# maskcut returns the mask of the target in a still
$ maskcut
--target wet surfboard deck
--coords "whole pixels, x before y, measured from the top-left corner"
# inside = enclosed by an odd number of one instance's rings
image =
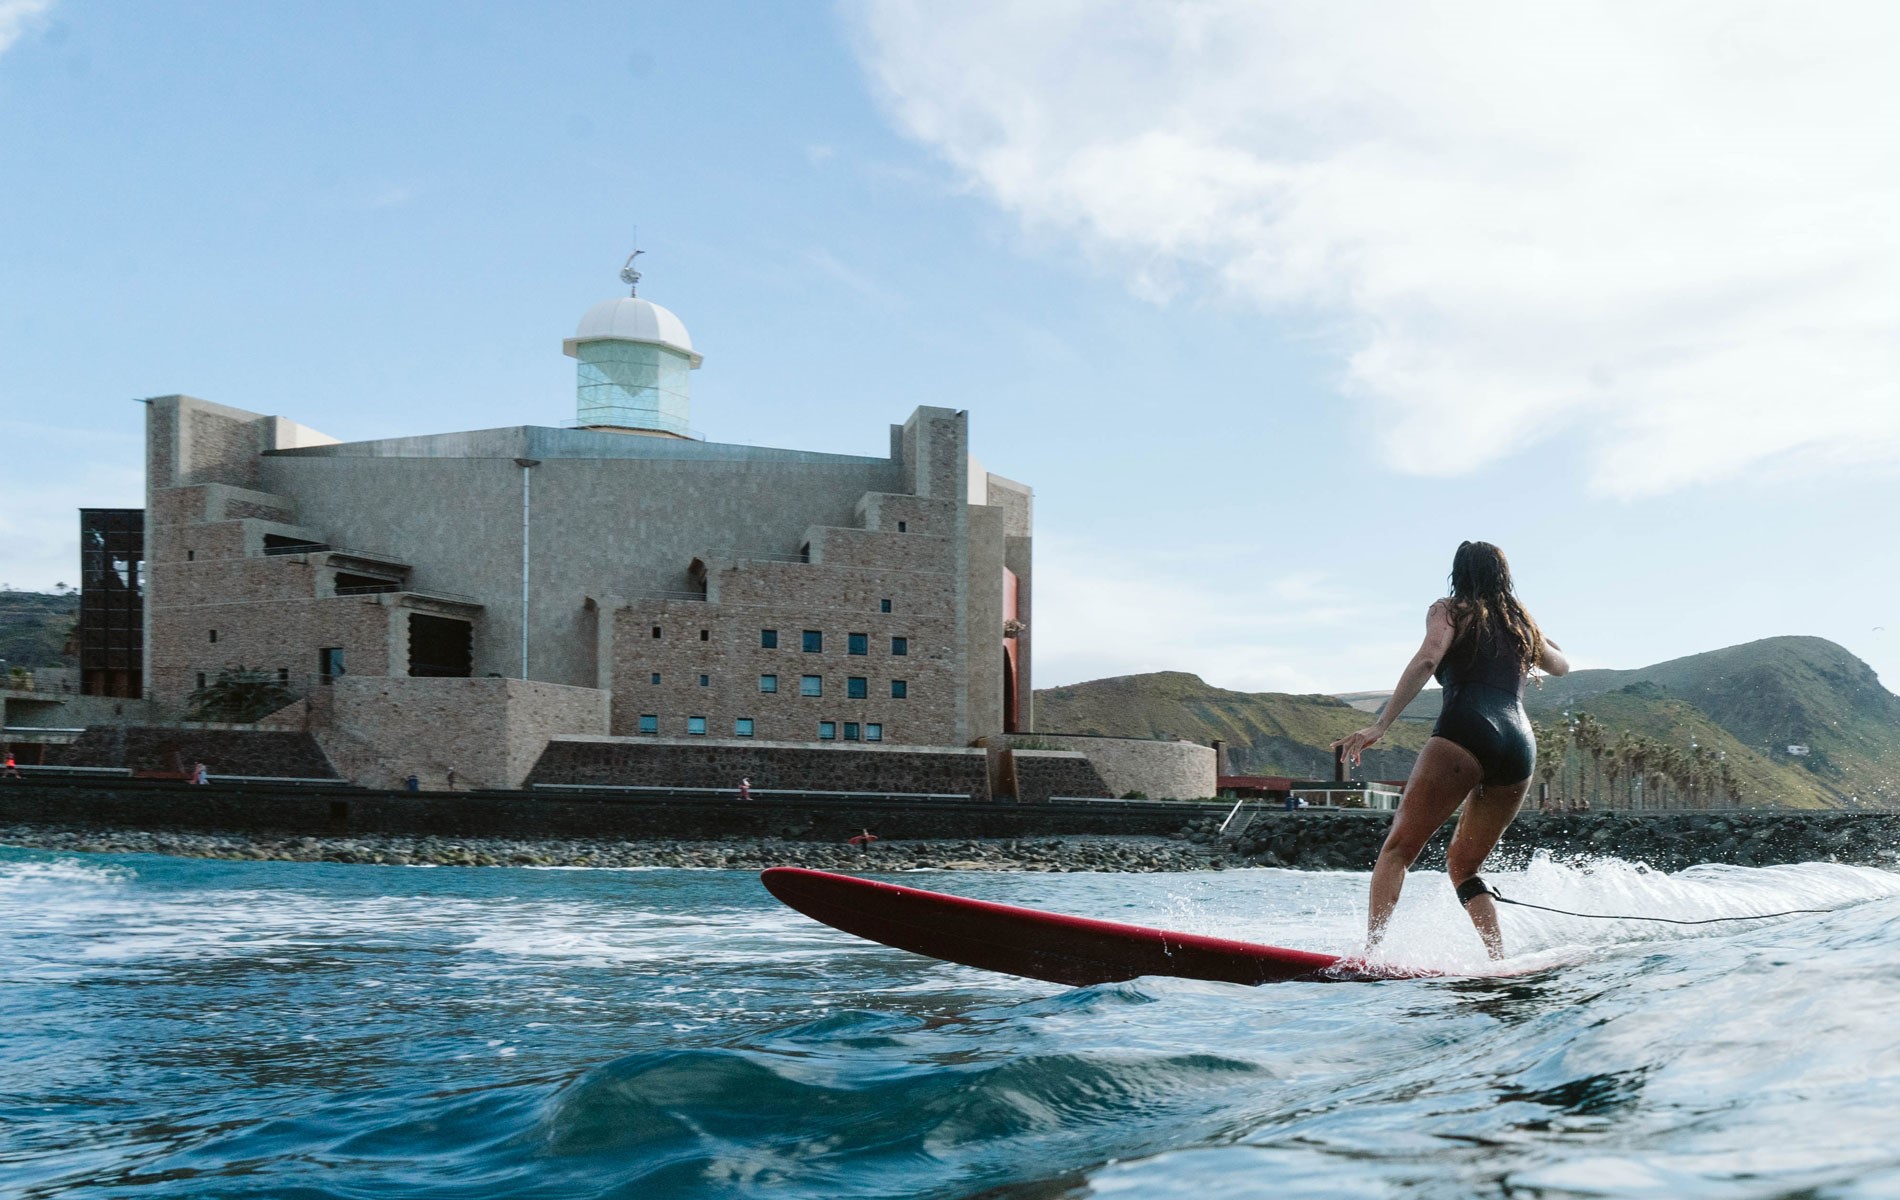
[[[949,962],[1056,983],[1084,986],[1158,975],[1253,985],[1289,981],[1362,981],[1433,977],[1441,972],[1364,961],[1325,954],[1049,912],[804,868],[778,867],[762,872],[763,885],[780,901],[815,920],[866,939]]]

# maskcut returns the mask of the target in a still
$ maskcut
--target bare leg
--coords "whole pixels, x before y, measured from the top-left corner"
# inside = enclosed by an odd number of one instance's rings
[[[1455,887],[1479,874],[1484,861],[1495,847],[1505,829],[1518,813],[1529,783],[1529,779],[1517,784],[1482,788],[1465,806],[1447,851],[1447,871]],[[1492,958],[1497,960],[1505,955],[1495,905],[1489,895],[1478,895],[1465,908]]]
[[[1369,903],[1368,952],[1379,945],[1402,890],[1405,874],[1430,839],[1476,786],[1481,774],[1477,760],[1467,750],[1441,737],[1430,738],[1414,767],[1372,874]]]

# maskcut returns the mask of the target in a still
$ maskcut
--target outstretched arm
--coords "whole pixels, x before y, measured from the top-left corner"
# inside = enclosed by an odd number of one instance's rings
[[[1545,638],[1538,665],[1549,676],[1561,676],[1567,674],[1570,668],[1567,658],[1556,644]]]
[[[1333,744],[1334,751],[1343,750],[1348,763],[1357,765],[1364,750],[1379,740],[1434,674],[1452,642],[1454,631],[1447,605],[1441,601],[1432,605],[1427,614],[1426,633],[1420,647],[1404,670],[1392,695],[1374,724],[1353,733]]]

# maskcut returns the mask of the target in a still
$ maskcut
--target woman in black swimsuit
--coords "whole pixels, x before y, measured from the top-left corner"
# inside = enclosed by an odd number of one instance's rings
[[[1447,852],[1447,871],[1492,958],[1504,955],[1495,907],[1477,872],[1522,804],[1535,762],[1535,742],[1521,703],[1522,686],[1534,667],[1556,676],[1568,672],[1568,662],[1555,644],[1547,640],[1515,595],[1504,554],[1488,542],[1463,542],[1454,556],[1450,595],[1428,609],[1426,636],[1376,723],[1333,744],[1351,763],[1382,736],[1432,676],[1443,685],[1443,711],[1407,782],[1400,805],[1374,870],[1371,883],[1368,950],[1381,941],[1410,867],[1429,840],[1460,805],[1465,805]]]

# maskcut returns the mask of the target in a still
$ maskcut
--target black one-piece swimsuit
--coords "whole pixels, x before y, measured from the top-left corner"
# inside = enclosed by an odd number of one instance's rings
[[[1530,779],[1535,763],[1535,740],[1521,701],[1525,676],[1509,646],[1501,644],[1494,653],[1485,653],[1475,632],[1458,639],[1434,675],[1443,688],[1443,708],[1432,732],[1468,750],[1479,761],[1484,786],[1514,784]]]

